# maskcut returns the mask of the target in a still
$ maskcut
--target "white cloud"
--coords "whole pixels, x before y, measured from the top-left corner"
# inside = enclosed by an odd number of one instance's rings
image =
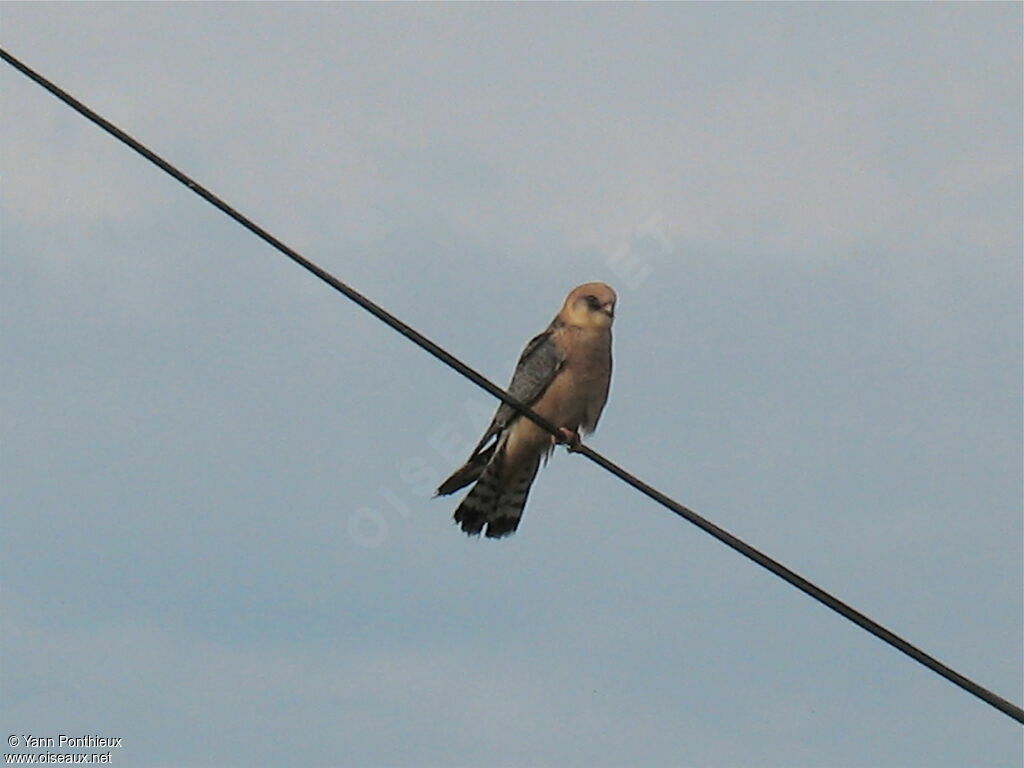
[[[573,280],[603,276],[622,287],[614,394],[595,444],[636,471],[849,597],[996,681],[1019,673],[1020,606],[1010,574],[1019,571],[1020,8],[1006,5],[559,5],[215,4],[61,5],[8,3],[1,8],[10,48],[280,236],[489,373],[504,380],[523,341],[548,320]],[[356,765],[401,764],[406,746],[437,764],[631,764],[726,763],[924,765],[996,764],[1019,752],[1019,739],[968,697],[928,679],[784,590],[582,463],[556,459],[538,483],[525,526],[512,542],[468,542],[450,527],[451,506],[428,502],[425,474],[451,468],[433,437],[440,427],[472,442],[488,416],[462,409],[473,390],[8,69],[3,70],[3,142],[5,422],[16,439],[3,441],[6,586],[4,662],[4,712],[62,727],[121,727],[144,765],[179,754],[215,764],[287,763],[292,732],[316,758],[343,749]],[[364,506],[383,515],[390,538],[370,550],[351,541],[347,515]],[[49,561],[9,542],[44,541]],[[961,550],[958,569],[939,547]]]

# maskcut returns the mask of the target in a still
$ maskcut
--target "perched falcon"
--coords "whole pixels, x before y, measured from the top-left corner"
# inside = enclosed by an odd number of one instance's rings
[[[579,441],[578,432],[593,432],[608,396],[612,366],[611,331],[617,294],[607,284],[595,282],[578,286],[569,293],[562,308],[546,330],[529,341],[520,358],[508,389],[509,393],[562,430],[562,441],[572,445]],[[448,495],[474,482],[473,488],[454,513],[454,519],[467,534],[499,538],[515,532],[542,458],[546,459],[556,442],[550,434],[503,402],[467,462],[440,485],[436,495]]]

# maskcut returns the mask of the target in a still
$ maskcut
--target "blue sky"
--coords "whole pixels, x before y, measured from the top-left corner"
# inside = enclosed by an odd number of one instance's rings
[[[501,384],[526,340],[545,326],[573,284],[600,278],[619,290],[613,390],[592,446],[986,686],[1022,703],[1021,5],[1017,4],[649,4],[645,5],[3,4],[2,44],[294,246]],[[559,452],[539,476],[518,535],[499,542],[466,539],[449,521],[456,501],[429,496],[483,430],[493,402],[15,73],[0,68],[2,400],[2,727],[5,734],[91,733],[124,739],[113,764],[140,766],[308,765],[315,766],[1021,766],[1021,728],[651,503],[583,459]]]

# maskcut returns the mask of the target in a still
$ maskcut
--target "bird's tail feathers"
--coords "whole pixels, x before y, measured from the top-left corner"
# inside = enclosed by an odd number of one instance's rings
[[[483,469],[476,484],[455,512],[454,518],[464,532],[471,535],[483,534],[489,538],[499,538],[512,534],[517,528],[525,506],[530,488],[540,466],[540,455],[518,467],[509,477],[504,471],[504,451],[499,449]]]

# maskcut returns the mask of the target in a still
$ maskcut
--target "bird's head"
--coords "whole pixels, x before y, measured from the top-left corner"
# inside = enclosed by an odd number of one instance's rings
[[[568,295],[563,306],[561,317],[566,324],[582,328],[602,329],[610,327],[614,318],[614,311],[617,297],[613,289],[604,283],[593,282],[583,284],[573,289]]]

